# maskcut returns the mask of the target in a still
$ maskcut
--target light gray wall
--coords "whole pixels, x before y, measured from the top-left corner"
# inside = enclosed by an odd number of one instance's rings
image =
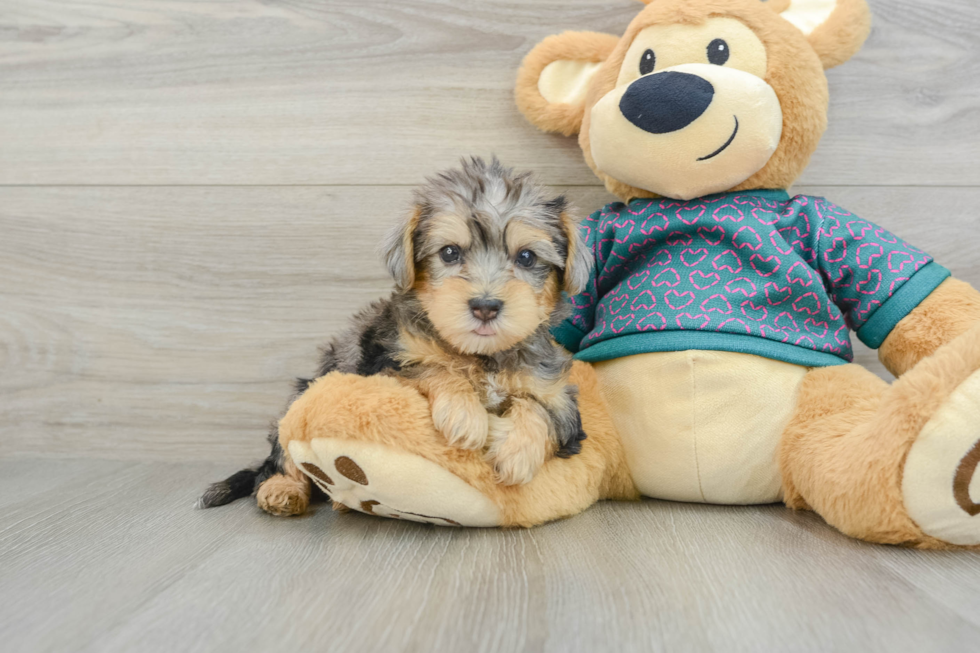
[[[9,37],[0,40],[0,455],[48,453],[122,458],[241,460],[264,454],[262,435],[288,394],[290,378],[312,371],[317,347],[359,305],[384,292],[388,283],[372,252],[382,231],[405,206],[411,185],[466,153],[497,154],[510,164],[532,169],[591,211],[610,199],[584,164],[574,140],[538,133],[516,112],[510,92],[521,57],[542,37],[568,28],[620,32],[640,7],[627,0],[510,1],[494,0],[316,3],[57,3],[23,0],[0,11],[0,23]],[[980,217],[980,9],[975,0],[872,0],[876,25],[867,46],[853,61],[831,72],[831,127],[797,190],[825,196],[925,247],[959,276],[980,285],[976,240]],[[872,353],[861,350],[858,358],[880,370]]]

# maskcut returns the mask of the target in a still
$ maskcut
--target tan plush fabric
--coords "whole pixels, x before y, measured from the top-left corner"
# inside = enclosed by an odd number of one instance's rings
[[[724,65],[718,68],[743,71],[762,79],[766,76],[768,61],[766,47],[754,31],[738,19],[716,15],[696,24],[671,22],[651,25],[641,30],[631,42],[624,56],[624,61],[639,62],[646,50],[655,51],[656,70],[665,70],[680,65],[695,63],[706,63],[706,45],[715,39],[721,38],[727,43],[729,55]],[[616,87],[629,84],[641,76],[638,66],[620,66]]]
[[[528,54],[518,76],[515,92],[518,106],[530,121],[541,129],[571,135],[577,133],[585,160],[610,191],[624,199],[675,193],[690,196],[694,188],[734,190],[790,187],[806,167],[826,127],[828,98],[824,68],[842,63],[860,49],[870,30],[870,14],[864,0],[838,0],[824,23],[813,28],[808,35],[777,12],[789,9],[789,17],[803,17],[795,22],[811,27],[813,13],[797,2],[796,8],[781,0],[765,3],[754,0],[655,0],[642,9],[619,40],[608,35],[572,32],[545,39]],[[689,187],[676,192],[673,187],[653,189],[648,181],[635,178],[636,172],[624,175],[622,165],[598,165],[593,148],[603,161],[602,146],[590,138],[593,107],[622,83],[623,72],[633,69],[634,41],[649,28],[674,30],[668,39],[658,41],[663,60],[671,65],[705,62],[690,59],[699,55],[685,52],[701,39],[700,33],[710,21],[735,21],[747,27],[764,46],[767,67],[761,77],[779,99],[782,121],[778,146],[761,168],[756,164],[741,172],[743,178],[733,182],[729,167],[722,165],[709,181],[689,182]],[[583,104],[550,104],[539,91],[539,76],[548,65],[559,61],[604,62],[597,70],[589,69],[591,78]],[[705,137],[701,130],[692,130],[689,137],[695,140]],[[569,88],[582,83],[582,77],[576,77]],[[580,91],[567,95],[578,100]],[[636,159],[625,152],[626,159]]]
[[[578,133],[585,109],[581,94],[569,89],[580,84],[580,78],[571,74],[575,69],[574,65],[567,67],[563,75],[556,75],[544,85],[546,91],[561,99],[573,99],[575,102],[551,102],[541,95],[540,77],[545,69],[554,62],[602,63],[619,40],[615,36],[592,32],[566,32],[544,39],[526,56],[518,73],[515,89],[515,98],[518,106],[527,119],[540,129],[569,136]],[[578,73],[588,73],[590,81],[595,70],[581,64],[578,69]]]
[[[748,354],[695,350],[636,355],[595,364],[596,370],[625,451],[634,482],[644,495],[660,499],[727,504],[753,504],[779,501],[782,494],[777,454],[780,438],[795,408],[797,391],[808,369]]]
[[[583,426],[588,436],[581,453],[569,459],[551,459],[528,485],[506,486],[496,484],[492,467],[479,452],[451,447],[433,427],[428,403],[418,392],[389,377],[368,377],[331,373],[317,380],[290,408],[279,424],[280,443],[290,454],[296,449],[306,460],[319,462],[344,455],[354,460],[370,453],[370,459],[361,467],[370,478],[381,478],[389,472],[400,481],[384,487],[402,485],[414,474],[427,476],[425,460],[442,468],[469,485],[498,508],[500,525],[530,526],[581,512],[600,499],[636,499],[639,495],[630,477],[620,441],[614,430],[593,369],[585,363],[574,364],[571,381],[579,386]],[[458,508],[441,509],[441,504],[421,503],[421,495],[403,503],[393,499],[393,489],[370,497],[370,490],[352,486],[344,491],[348,507],[358,508],[360,501],[377,501],[382,507],[371,504],[373,514],[416,512],[432,517],[452,519],[461,516]],[[444,497],[452,493],[453,480],[448,477],[426,490]],[[348,441],[346,449],[326,442]],[[335,475],[320,467],[335,482]],[[418,457],[423,461],[404,462]],[[324,453],[313,455],[320,447]]]
[[[296,463],[308,468],[311,478],[336,502],[350,509],[380,516],[454,526],[488,527],[501,525],[501,512],[489,498],[441,466],[422,457],[375,443],[341,438],[315,438],[309,441],[291,440],[288,453]]]
[[[870,541],[932,548],[980,543],[980,525],[969,511],[977,501],[978,432],[977,427],[980,357],[980,326],[974,327],[920,362],[891,386],[858,365],[849,365],[811,370],[747,355],[724,352],[680,352],[623,358],[597,370],[577,362],[571,379],[579,386],[583,425],[589,436],[579,456],[548,461],[530,484],[506,487],[494,483],[492,468],[479,453],[452,448],[433,428],[425,399],[391,378],[330,374],[320,379],[296,402],[280,423],[281,444],[302,463],[315,462],[317,469],[299,465],[316,483],[348,484],[337,492],[342,504],[373,514],[452,524],[530,526],[581,512],[599,499],[637,499],[637,484],[650,495],[696,501],[743,503],[778,499],[780,477],[786,504],[795,508],[812,508],[846,534]],[[423,491],[400,490],[417,484]],[[773,462],[778,448],[779,470]]]
[[[909,314],[898,323],[879,348],[879,359],[892,374],[899,377],[924,358],[932,354],[942,345],[949,342],[980,322],[980,293],[969,284],[950,277],[938,287]]]
[[[757,1],[750,3],[727,0],[706,0],[696,3],[686,3],[679,0],[659,0],[645,8],[629,26],[621,42],[610,56],[609,67],[604,67],[595,78],[586,104],[594,104],[614,88],[628,46],[640,32],[652,25],[672,23],[699,25],[713,16],[727,16],[736,18],[747,25],[765,45],[768,59],[767,71],[764,80],[774,91],[779,101],[783,118],[782,133],[778,147],[764,167],[734,186],[734,190],[766,188],[789,188],[806,166],[826,127],[826,114],[829,97],[822,65],[817,55],[797,29]],[[607,189],[624,199],[657,196],[652,190],[631,185],[601,171],[593,161],[588,133],[590,124],[588,111],[578,139],[586,161],[606,184]],[[615,69],[607,75],[608,68]]]
[[[908,452],[903,472],[902,496],[910,517],[926,534],[950,543],[962,545],[974,545],[980,543],[980,433],[980,372],[976,372],[954,391],[946,402],[926,424]]]
[[[620,103],[627,86],[620,86],[608,93],[592,107],[590,119],[590,152],[596,167],[604,173],[632,186],[645,188],[657,195],[687,200],[726,190],[740,183],[765,166],[779,145],[782,132],[783,119],[780,104],[772,88],[758,77],[743,71],[704,64],[682,64],[665,70],[686,74],[694,74],[709,81],[723,102],[713,102],[695,123],[683,130],[662,134],[650,134],[622,118]],[[650,147],[635,147],[636,142],[649,142]],[[712,155],[723,148],[722,155]]]
[[[869,541],[932,548],[949,545],[927,533],[911,517],[904,503],[903,468],[908,452],[930,421],[946,411],[963,412],[962,408],[948,403],[958,388],[980,368],[980,324],[939,349],[910,370],[890,386],[861,366],[851,365],[817,369],[807,375],[801,387],[798,408],[784,435],[780,455],[786,505],[797,508],[813,508],[829,523],[848,535]],[[952,493],[956,467],[946,460],[945,479],[934,492]],[[955,430],[943,436],[955,440],[965,456],[968,437]],[[973,527],[973,544],[980,544],[980,522]],[[933,490],[915,482],[914,493],[927,494]]]
[[[835,0],[833,11],[826,20],[807,34],[808,41],[822,61],[825,69],[832,68],[845,62],[857,53],[870,33],[871,27],[871,12],[865,0]],[[801,5],[804,0],[793,0],[793,5]],[[792,4],[788,11],[793,11]]]
[[[784,18],[808,36],[828,20],[837,6],[838,0],[790,0],[779,13]]]
[[[550,104],[564,104],[581,105],[584,101],[584,97],[592,77],[600,66],[602,62],[560,60],[549,63],[542,71],[538,79],[537,87],[542,98]]]

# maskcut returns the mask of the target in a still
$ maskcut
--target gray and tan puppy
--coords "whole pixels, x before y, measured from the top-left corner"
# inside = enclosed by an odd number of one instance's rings
[[[502,484],[527,483],[550,455],[569,456],[578,453],[584,438],[576,400],[577,389],[569,383],[571,355],[553,341],[549,330],[565,317],[562,290],[573,296],[585,288],[593,262],[563,197],[549,198],[528,174],[517,174],[497,162],[474,158],[429,179],[415,193],[413,209],[382,245],[383,258],[397,285],[389,299],[377,301],[355,316],[351,328],[325,348],[317,377],[336,371],[362,375],[388,374],[417,389],[430,401],[434,423],[452,445],[485,450]],[[207,489],[199,502],[200,508],[221,505],[258,491],[259,506],[275,515],[304,513],[312,490],[308,477],[294,466],[279,445],[276,428],[268,435],[273,451],[260,467],[243,470]],[[294,401],[311,381],[300,380]]]

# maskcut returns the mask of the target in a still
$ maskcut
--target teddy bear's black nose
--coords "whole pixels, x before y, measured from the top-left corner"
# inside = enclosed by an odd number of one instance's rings
[[[714,89],[711,83],[699,76],[675,71],[666,71],[641,77],[631,84],[620,100],[620,112],[634,125],[645,131],[656,134],[663,134],[677,131],[691,124],[704,113],[713,100]]]

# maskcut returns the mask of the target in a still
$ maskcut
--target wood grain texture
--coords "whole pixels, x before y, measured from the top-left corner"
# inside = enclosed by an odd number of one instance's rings
[[[354,310],[386,292],[390,284],[374,254],[375,244],[409,203],[409,187],[346,188],[0,188],[0,334],[0,394],[0,454],[48,453],[103,457],[245,461],[264,455],[263,433],[288,396],[291,379],[314,370],[318,346],[344,326]],[[980,189],[872,189],[800,187],[796,191],[823,195],[923,247],[960,277],[980,287],[980,264],[970,243],[980,228]],[[597,208],[611,199],[599,188],[559,188],[581,207]],[[862,347],[857,359],[885,376],[873,353]]]
[[[7,502],[0,523],[0,635],[6,651],[214,651],[218,650],[457,651],[854,651],[969,651],[980,635],[976,588],[980,582],[980,555],[913,551],[862,544],[839,534],[810,513],[793,513],[780,506],[730,508],[648,501],[632,504],[603,503],[575,518],[531,530],[457,530],[330,511],[322,504],[311,517],[279,519],[262,514],[251,501],[202,512],[189,508],[202,481],[220,472],[218,465],[25,460],[0,462],[0,494]],[[27,472],[37,481],[29,486],[9,480]]]
[[[573,140],[538,133],[519,116],[512,99],[512,84],[521,58],[543,37],[571,28],[620,33],[639,8],[632,0],[428,0],[335,2],[231,0],[109,0],[105,1],[9,0],[0,6],[0,184],[415,184],[427,172],[451,164],[460,153],[497,153],[506,160],[537,169],[550,184],[595,184]],[[829,73],[832,101],[829,132],[801,183],[868,185],[977,185],[980,179],[980,6],[973,0],[871,0],[876,25],[867,46],[853,61]]]

